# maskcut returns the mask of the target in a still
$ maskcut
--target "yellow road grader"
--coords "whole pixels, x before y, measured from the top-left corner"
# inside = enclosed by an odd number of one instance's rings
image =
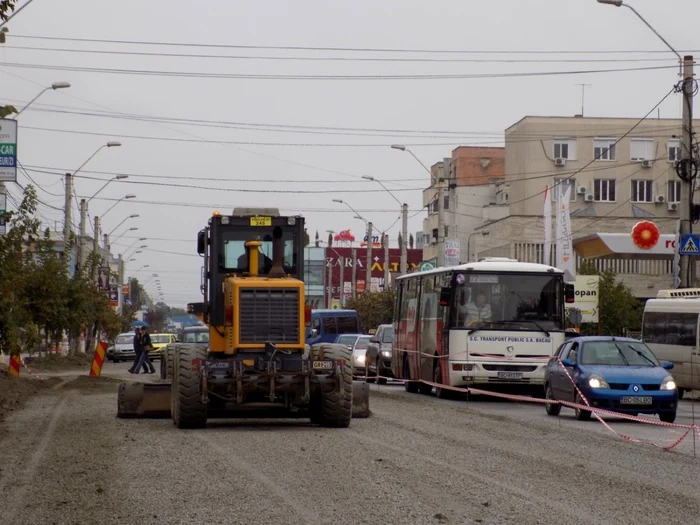
[[[161,381],[154,383],[121,383],[118,396],[118,417],[171,417],[177,428],[199,428],[205,426],[208,418],[261,417],[309,418],[313,423],[328,427],[348,427],[352,417],[367,417],[369,413],[369,392],[366,383],[353,381],[351,354],[344,345],[329,344],[305,345],[305,332],[310,320],[310,307],[305,304],[304,273],[304,218],[300,216],[281,216],[275,208],[236,208],[230,216],[215,212],[198,236],[197,251],[203,259],[201,291],[204,297],[203,303],[193,303],[190,308],[209,328],[209,344],[177,343],[164,348],[161,360]]]

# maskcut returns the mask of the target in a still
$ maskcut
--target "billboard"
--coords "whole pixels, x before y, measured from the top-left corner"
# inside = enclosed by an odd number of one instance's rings
[[[10,119],[0,119],[0,181],[5,182],[17,182],[16,170],[17,148],[17,121]]]
[[[581,323],[598,323],[599,319],[599,276],[580,275],[574,280],[575,294],[575,302],[571,304],[566,304],[567,314],[571,319],[571,312],[577,309],[581,314]]]

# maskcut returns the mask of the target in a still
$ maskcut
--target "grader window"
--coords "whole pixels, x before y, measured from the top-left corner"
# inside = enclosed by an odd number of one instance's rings
[[[247,268],[247,258],[245,248],[245,242],[252,240],[260,240],[263,244],[259,249],[260,254],[259,259],[259,273],[268,273],[272,265],[273,249],[272,236],[269,234],[258,236],[252,235],[248,232],[226,232],[224,235],[223,248],[223,265],[226,270],[243,271]],[[290,232],[283,232],[283,238],[284,254],[283,261],[283,265],[287,271],[294,270],[294,235]]]

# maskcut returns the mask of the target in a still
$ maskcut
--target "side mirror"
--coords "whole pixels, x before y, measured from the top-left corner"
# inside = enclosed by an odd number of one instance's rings
[[[440,293],[440,305],[443,306],[448,306],[450,300],[451,294],[451,288],[449,287],[442,287]]]
[[[380,341],[377,337],[373,337],[368,341],[371,343],[380,343]]]
[[[667,361],[662,364],[663,369],[670,370],[674,368],[674,363]]]
[[[575,365],[575,363],[569,359],[562,359],[561,361],[564,366],[567,367],[574,367]]]
[[[564,286],[565,298],[565,302],[570,304],[575,302],[575,288],[573,284],[567,283]]]
[[[204,256],[206,252],[206,230],[202,230],[198,232],[197,243],[197,249],[198,253],[200,256]]]

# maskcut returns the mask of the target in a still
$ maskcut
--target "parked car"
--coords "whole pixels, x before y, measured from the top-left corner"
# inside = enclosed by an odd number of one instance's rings
[[[209,343],[209,327],[205,326],[191,326],[183,329],[181,339],[181,343]]]
[[[575,386],[592,406],[627,414],[658,414],[661,421],[671,423],[675,420],[678,401],[678,391],[674,380],[668,371],[674,367],[669,361],[660,364],[650,349],[639,339],[609,337],[579,337],[570,339],[560,346],[555,357],[551,358],[545,370],[545,398],[585,404]],[[554,416],[559,415],[562,405],[545,403],[547,414]],[[591,418],[591,411],[575,408],[576,419],[585,420]],[[558,359],[564,364],[563,368]],[[568,377],[566,370],[573,380]]]
[[[149,358],[154,359],[160,359],[162,351],[167,345],[172,343],[177,342],[177,338],[174,334],[166,333],[157,333],[150,335],[152,345],[154,348],[154,350],[149,352]]]
[[[324,342],[330,343],[334,342],[338,335],[349,334],[355,334],[360,332],[359,316],[355,310],[316,309],[311,311],[311,325],[306,329],[305,338],[305,343],[311,345]]]
[[[133,345],[134,332],[126,332],[118,335],[114,342],[111,360],[116,363],[121,362],[119,361],[133,360],[135,356],[135,353]],[[107,351],[109,353],[109,347]]]
[[[366,376],[366,352],[371,336],[362,334],[345,334],[337,336],[334,342],[338,344],[346,345],[352,353],[352,362],[354,371],[353,375],[357,377],[362,377]]]
[[[375,334],[371,337],[366,354],[367,382],[372,383],[377,376],[382,376],[377,379],[378,384],[386,384],[388,377],[394,377],[391,367],[393,332],[393,325],[389,324],[378,325]]]

